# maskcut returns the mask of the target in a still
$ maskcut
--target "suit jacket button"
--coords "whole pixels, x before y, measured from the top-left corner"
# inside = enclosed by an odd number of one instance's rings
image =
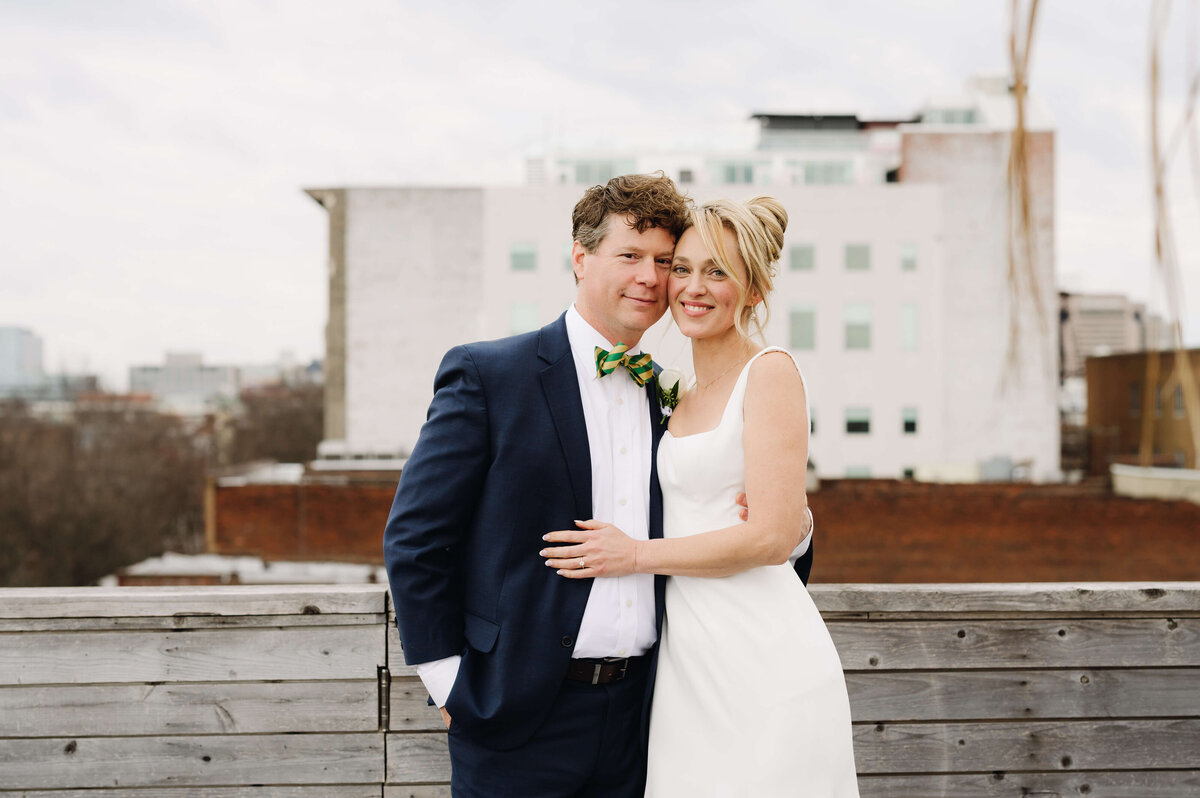
[[[570,636],[563,636],[560,641],[562,646],[568,648],[572,647],[574,643],[574,639]]]

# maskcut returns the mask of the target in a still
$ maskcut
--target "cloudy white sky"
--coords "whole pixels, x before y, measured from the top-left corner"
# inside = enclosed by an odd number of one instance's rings
[[[522,156],[553,147],[750,145],[749,112],[855,112],[869,117],[908,116],[927,99],[954,94],[968,75],[1006,71],[1007,2],[1000,0],[663,1],[555,2],[308,0],[0,0],[0,323],[32,327],[45,341],[48,370],[98,371],[111,388],[125,388],[129,364],[159,362],[165,350],[198,350],[215,363],[266,362],[288,349],[304,359],[323,355],[327,217],[301,187],[355,184],[500,184],[520,181]],[[1146,91],[1149,4],[1122,0],[1044,0],[1032,63],[1032,87],[1058,129],[1057,268],[1062,288],[1117,292],[1153,299]],[[1188,293],[1187,338],[1200,343],[1200,235],[1200,211],[1186,158],[1180,157],[1172,184]],[[1189,3],[1176,2],[1167,57],[1166,117],[1177,119],[1182,107]]]

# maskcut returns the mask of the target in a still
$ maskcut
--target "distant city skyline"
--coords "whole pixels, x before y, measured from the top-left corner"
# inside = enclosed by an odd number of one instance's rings
[[[0,324],[30,328],[44,341],[46,372],[98,372],[109,389],[125,390],[131,364],[158,362],[168,350],[202,351],[207,362],[267,362],[289,349],[303,362],[322,356],[326,306],[326,216],[301,190],[312,185],[496,185],[521,183],[523,158],[553,149],[746,147],[753,141],[754,112],[855,113],[866,118],[905,117],[929,100],[956,93],[966,76],[1007,72],[1007,3],[869,2],[811,7],[752,1],[734,9],[713,3],[609,3],[599,15],[593,8],[537,2],[483,5],[454,0],[431,7],[370,0],[334,5],[322,3],[36,2],[0,0],[0,209],[5,224],[0,239]],[[1152,229],[1145,100],[1149,5],[1062,0],[1042,5],[1031,65],[1032,91],[1058,133],[1056,257],[1060,289],[1120,293],[1162,308],[1151,287]],[[1190,344],[1200,343],[1200,211],[1190,181],[1185,146],[1178,157],[1171,188],[1187,297],[1185,328]],[[1187,6],[1177,3],[1165,61],[1164,111],[1170,130],[1182,111]]]

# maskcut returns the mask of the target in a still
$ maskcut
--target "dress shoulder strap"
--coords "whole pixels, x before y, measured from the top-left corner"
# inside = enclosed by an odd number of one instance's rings
[[[811,429],[811,406],[806,380],[793,354],[785,348],[776,346],[769,346],[756,353],[745,365],[732,392],[737,400],[737,405],[741,406],[744,402],[744,397],[749,374],[752,364],[760,357],[769,352],[782,352],[788,355],[796,369],[801,381],[805,397],[805,405],[808,428]]]

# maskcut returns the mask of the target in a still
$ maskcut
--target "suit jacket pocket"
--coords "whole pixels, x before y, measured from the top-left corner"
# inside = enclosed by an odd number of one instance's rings
[[[500,628],[499,624],[485,619],[469,612],[464,612],[464,619],[465,624],[464,633],[467,643],[472,649],[484,653],[490,652],[494,647]]]

